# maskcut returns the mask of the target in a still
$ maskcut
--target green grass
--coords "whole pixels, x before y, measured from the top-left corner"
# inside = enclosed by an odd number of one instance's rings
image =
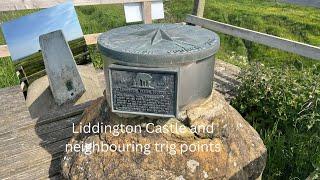
[[[204,16],[209,19],[212,19],[238,26],[267,33],[289,39],[311,44],[311,45],[320,46],[320,22],[320,14],[318,9],[287,4],[277,4],[272,1],[250,0],[211,0],[206,3],[205,13]],[[217,58],[242,66],[246,61],[259,61],[268,66],[274,66],[281,67],[284,65],[289,65],[300,60],[305,67],[309,67],[320,62],[297,55],[261,45],[230,36],[219,33],[221,40],[221,47]],[[122,5],[114,5],[110,6],[107,5],[103,6],[98,6],[78,7],[77,10],[81,25],[85,34],[99,32],[103,32],[112,28],[125,25],[123,9]],[[186,14],[190,14],[193,5],[192,0],[173,0],[165,2],[165,19],[157,22],[181,22],[185,21]]]
[[[14,66],[12,62],[11,63],[11,58],[1,58],[0,61],[0,88],[8,87],[13,85],[17,85],[19,82],[18,77],[16,75]]]
[[[319,9],[309,7],[305,7],[288,4],[278,4],[273,1],[259,0],[207,0],[204,17],[216,20],[234,25],[259,31],[302,42],[311,44],[316,46],[320,46],[320,16]],[[301,61],[305,67],[309,67],[318,62],[304,57],[254,43],[219,33],[221,40],[221,48],[216,58],[230,62],[237,65],[242,65],[244,61],[260,61],[269,66],[282,66],[287,64],[291,64],[296,60]],[[100,5],[98,6],[92,6],[76,7],[77,12],[84,34],[88,34],[100,32],[104,32],[110,29],[126,25],[122,5]],[[165,15],[166,19],[157,22],[180,22],[185,21],[185,16],[192,11],[193,0],[173,0],[165,2]],[[0,12],[0,22],[4,22],[36,11],[37,10],[28,10],[24,11]],[[1,32],[0,39],[0,44],[6,44]]]
[[[206,2],[204,17],[210,19],[270,34],[293,40],[302,42],[317,46],[320,46],[320,16],[319,9],[288,4],[278,4],[273,1],[255,0],[211,0]],[[291,64],[296,60],[303,62],[304,66],[311,67],[314,63],[318,63],[320,62],[297,55],[261,45],[219,33],[221,40],[221,48],[218,54],[217,58],[236,64],[241,64],[244,57],[250,61],[259,61],[268,66],[276,66],[280,67],[284,64]],[[188,0],[183,0],[179,1],[171,1],[167,2],[167,19],[179,22],[185,20],[185,15],[192,11],[192,1]]]
[[[294,40],[318,46],[320,45],[319,37],[320,33],[320,27],[319,23],[320,18],[318,9],[311,8],[297,7],[295,6],[254,1],[254,6],[251,1],[218,1],[214,1],[206,6],[205,17],[238,26]],[[297,60],[303,62],[304,66],[309,67],[318,62],[301,56],[279,50],[229,36],[221,36],[224,51],[220,51],[222,59],[230,59],[230,52],[235,51],[238,56],[246,56],[249,61],[259,61],[268,66],[281,66],[284,64],[291,64]]]
[[[306,43],[317,46],[320,46],[320,24],[318,23],[320,20],[320,16],[319,9],[314,8],[290,5],[291,4],[277,4],[272,1],[254,0],[211,0],[206,2],[204,17],[226,23],[274,35],[281,37]],[[310,67],[314,64],[320,62],[291,53],[289,53],[279,50],[255,43],[219,33],[221,40],[221,48],[218,54],[218,58],[238,65],[241,64],[243,59],[246,59],[250,61],[259,61],[268,66],[277,66],[279,67],[288,64],[292,64],[295,60],[302,61],[305,67]],[[183,21],[186,14],[192,10],[192,5],[189,0],[185,0],[182,2],[171,1],[169,7],[177,7],[179,3],[187,4],[182,8],[169,8],[169,14],[183,14],[175,16],[177,21]]]

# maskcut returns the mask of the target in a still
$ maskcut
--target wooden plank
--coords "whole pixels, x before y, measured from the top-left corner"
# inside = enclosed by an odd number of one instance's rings
[[[37,79],[46,75],[46,71],[45,70],[41,70],[41,71],[35,73],[29,76],[21,78],[20,81],[23,82],[26,80],[30,83],[28,84],[30,84]]]
[[[0,58],[5,57],[11,56],[10,55],[10,53],[8,49],[7,45],[0,45]]]
[[[62,157],[61,154],[59,158],[56,158],[49,162],[44,162],[32,167],[28,167],[28,169],[19,173],[14,173],[11,177],[10,175],[9,179],[48,179],[52,180],[55,179],[60,180],[64,179],[60,173],[61,169],[61,159]]]
[[[1,0],[0,3],[0,11],[11,11],[18,10],[33,9],[46,8],[51,7],[57,5],[66,1],[67,0]],[[73,0],[74,5],[77,6],[95,5],[104,4],[120,4],[137,2],[154,1],[152,0]]]
[[[205,5],[205,0],[194,0],[193,13],[193,15],[200,17],[203,17]]]
[[[21,152],[17,152],[17,154],[13,154],[9,152],[6,153],[8,156],[5,157],[3,162],[0,162],[0,174],[5,174],[7,169],[14,170],[18,166],[22,167],[27,166],[29,165],[27,164],[33,164],[36,162],[41,162],[46,160],[50,160],[53,155],[59,154],[64,152],[66,148],[66,144],[67,144],[69,139],[65,139],[65,140],[60,141],[50,144],[45,148],[43,148],[40,146],[32,148],[31,147],[24,151],[21,148]]]
[[[8,169],[2,174],[0,176],[1,179],[40,179],[45,178],[56,175],[57,173],[58,175],[61,170],[61,165],[60,167],[61,159],[64,153],[59,153],[54,155],[54,157],[49,157],[49,156],[45,159],[38,161],[32,161],[27,164],[22,165],[18,164],[17,166],[10,169]]]
[[[60,149],[56,151],[58,152],[62,152],[65,150],[65,146],[69,141],[71,137],[69,137],[67,138],[44,146],[36,145],[26,145],[17,147],[17,145],[8,147],[8,149],[4,149],[7,151],[1,152],[0,156],[5,159],[7,158],[23,156],[28,156],[33,152],[37,152],[48,151],[52,152],[59,147]],[[6,167],[9,164],[5,164]],[[26,143],[28,143],[27,141]],[[12,145],[14,145],[13,143]],[[12,163],[14,163],[13,161]],[[0,166],[1,168],[1,164]]]
[[[151,6],[152,2],[150,1],[146,1],[148,2],[143,2],[143,15],[144,23],[147,24],[151,24],[152,22]]]
[[[65,145],[70,141],[71,137],[68,137],[59,141],[44,145],[28,145],[26,144],[17,146],[13,146],[7,147],[10,148],[10,152],[9,149],[8,149],[0,154],[1,158],[7,159],[8,158],[13,158],[17,160],[19,157],[21,161],[24,161],[28,159],[24,158],[25,157],[29,157],[33,152],[37,152],[37,154],[40,154],[40,152],[50,152],[51,155],[53,151],[59,153],[65,151],[66,146]],[[0,167],[2,166],[6,166],[9,164],[8,163],[15,163],[13,162],[9,162],[7,163],[5,164],[0,163]],[[22,159],[20,158],[21,156],[22,158]],[[29,142],[24,142],[27,143]],[[1,169],[0,171],[1,173]]]
[[[13,169],[18,165],[22,168],[23,164],[27,164],[31,162],[31,164],[37,162],[41,162],[48,159],[49,160],[54,154],[61,153],[65,148],[65,144],[66,140],[61,140],[51,144],[45,147],[50,147],[50,149],[44,148],[43,149],[40,145],[38,146],[32,146],[35,148],[31,148],[31,145],[29,149],[29,150],[13,155],[4,158],[0,163],[0,174],[2,174],[6,173],[6,169]],[[24,144],[24,146],[29,146],[28,144]]]
[[[80,116],[76,116],[71,118],[70,118],[38,127],[33,126],[28,129],[17,132],[14,132],[1,135],[0,139],[2,143],[0,146],[1,151],[0,152],[0,158],[3,158],[5,156],[9,156],[9,154],[17,154],[22,151],[23,152],[31,148],[32,149],[39,147],[46,147],[55,142],[63,140],[68,139],[73,135],[73,128],[72,130],[73,123],[77,125],[80,119]],[[58,134],[64,132],[62,135]],[[28,137],[27,139],[24,137]]]
[[[85,108],[86,108],[93,102],[91,101],[82,104],[59,111],[49,112],[45,115],[47,116],[42,117],[37,120],[33,118],[31,122],[30,119],[29,111],[28,110],[24,111],[28,113],[27,115],[23,114],[17,119],[16,117],[12,117],[8,115],[3,115],[3,117],[0,113],[0,119],[2,118],[3,124],[0,120],[1,125],[0,130],[0,140],[4,138],[5,138],[6,135],[10,135],[10,132],[19,131],[19,132],[25,129],[34,128],[34,126],[39,126],[54,122],[59,121],[63,119],[71,118],[76,116],[81,115]],[[19,110],[18,108],[16,112],[10,111],[12,112],[19,115]],[[17,107],[21,106],[18,103]]]
[[[36,120],[32,119],[28,110],[28,109],[25,104],[25,100],[21,89],[19,85],[13,87],[0,89],[0,105],[1,103],[0,110],[0,134],[14,130],[19,128],[19,127],[27,125],[35,122]]]
[[[16,135],[12,138],[2,141],[1,139],[0,150],[0,159],[4,159],[0,164],[0,179],[10,177],[10,178],[22,175],[24,176],[28,174],[30,168],[35,168],[40,170],[42,166],[50,167],[51,162],[51,156],[56,156],[56,154],[64,152],[65,145],[69,139],[72,135],[72,122],[78,122],[81,116],[80,115],[66,119],[61,119],[58,121],[48,122],[43,124],[39,126],[34,126],[30,128],[14,132]],[[48,175],[49,168],[47,168],[47,174],[42,172],[42,175]],[[36,171],[31,174],[37,175]],[[56,174],[59,171],[55,170]]]
[[[48,176],[48,172],[49,168],[47,167],[52,167],[51,157],[63,152],[64,152],[65,146],[72,134],[72,128],[70,127],[72,122],[78,122],[81,116],[80,115],[67,119],[68,120],[63,119],[47,124],[46,123],[40,126],[35,131],[34,126],[25,130],[18,131],[13,139],[9,139],[10,143],[8,145],[8,140],[4,141],[0,144],[0,159],[4,159],[0,164],[0,179],[5,178],[11,178],[16,177],[21,175],[24,176],[30,173],[37,176],[38,171],[28,170],[31,168],[40,171],[42,167],[46,167],[47,173],[40,173],[43,175]],[[54,170],[54,172],[57,173],[58,169]],[[51,132],[48,134],[45,132]]]
[[[271,47],[275,48],[300,55],[306,57],[318,60],[320,60],[320,47],[318,47],[307,44],[286,39],[271,35],[251,30],[231,25],[212,20],[207,19],[198,17],[193,15],[187,15],[186,21],[189,23],[201,26],[210,30],[220,32],[226,34],[244,39]]]
[[[1,176],[4,176],[10,174],[12,175],[25,170],[37,164],[40,164],[46,162],[50,162],[52,157],[56,157],[63,153],[65,149],[65,144],[60,144],[58,147],[58,145],[53,148],[55,149],[50,149],[50,153],[47,149],[41,148],[43,149],[37,149],[29,151],[24,152],[15,156],[7,157],[5,159],[6,162],[1,162],[0,165],[0,172]],[[1,177],[0,177],[1,180],[3,178]]]
[[[47,127],[42,126],[44,131],[48,128],[52,128],[57,130],[47,135],[46,134],[40,135],[41,139],[36,133],[34,129],[25,133],[22,132],[25,130],[18,132],[19,136],[14,138],[17,140],[12,141],[12,143],[5,145],[7,141],[2,141],[0,148],[1,152],[0,156],[3,161],[0,162],[0,179],[7,178],[15,179],[23,175],[35,176],[44,168],[41,176],[46,177],[57,174],[59,171],[59,166],[52,167],[54,163],[51,161],[59,157],[59,162],[62,154],[65,148],[65,145],[71,136],[73,131],[69,128],[59,130],[64,120],[60,120],[60,124],[49,125],[49,123]],[[52,139],[52,137],[56,137],[58,136],[67,136],[59,141]],[[14,144],[14,147],[9,146]],[[74,118],[81,118],[79,116]],[[30,168],[34,170],[30,171]],[[55,141],[48,142],[52,140]],[[22,140],[21,142],[18,140]]]
[[[51,113],[46,116],[45,119],[40,119],[35,123],[29,126],[18,129],[14,129],[12,132],[6,133],[0,135],[0,139],[2,143],[0,145],[0,160],[4,156],[8,157],[14,153],[18,154],[22,148],[24,153],[28,149],[35,149],[39,146],[41,148],[56,142],[59,141],[70,138],[72,135],[72,125],[73,123],[77,124],[81,117],[80,113],[82,112],[84,108],[88,106],[91,102],[87,102],[87,103],[76,106],[72,108],[69,113],[59,112]],[[21,145],[23,147],[17,147]],[[29,147],[25,147],[26,144]]]
[[[23,138],[23,136],[16,133],[16,137],[7,140],[2,142],[0,146],[0,150],[6,151],[6,147],[7,148],[13,144],[24,146],[36,147],[35,146],[45,147],[50,144],[66,139],[70,138],[73,134],[73,132],[72,127],[66,127],[68,128],[61,129],[54,132],[49,133],[45,134],[37,135],[34,129],[30,132],[30,130],[28,134],[23,132],[24,136]],[[2,154],[1,152],[1,156],[6,154],[7,153]]]
[[[48,113],[46,116],[39,119],[31,119],[30,115],[27,109],[23,95],[19,86],[1,89],[0,90],[0,159],[3,159],[0,163],[0,179],[39,179],[48,178],[51,176],[59,175],[61,158],[65,148],[65,144],[68,142],[72,135],[72,124],[73,122],[77,123],[81,118],[81,114],[85,108],[91,104],[91,101],[71,108],[55,112]]]
[[[98,43],[97,42],[97,40],[98,36],[102,33],[95,33],[97,34],[92,34],[84,35],[85,40],[87,45],[90,45]]]

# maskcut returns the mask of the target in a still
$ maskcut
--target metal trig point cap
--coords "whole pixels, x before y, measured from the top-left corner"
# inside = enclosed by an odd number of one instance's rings
[[[132,25],[113,29],[99,36],[98,41],[98,45],[100,52],[117,61],[121,61],[121,64],[160,67],[164,67],[195,62],[211,56],[219,49],[220,42],[217,34],[211,31],[198,27],[180,24],[152,24],[148,25]]]
[[[104,71],[106,79],[106,98],[111,107],[113,113],[167,117],[178,117],[181,110],[194,102],[198,102],[208,97],[212,92],[214,65],[214,54],[219,50],[220,42],[218,35],[213,32],[203,28],[180,24],[150,24],[148,25],[132,25],[113,29],[99,36],[98,41],[98,47],[102,55],[104,62]]]

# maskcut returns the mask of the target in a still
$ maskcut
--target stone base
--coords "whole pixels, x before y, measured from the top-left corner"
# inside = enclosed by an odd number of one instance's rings
[[[32,118],[37,118],[52,112],[69,109],[69,108],[89,101],[94,100],[102,96],[103,96],[103,92],[104,88],[101,84],[99,76],[92,65],[78,65],[77,67],[86,90],[82,95],[72,102],[69,102],[60,106],[56,103],[53,96],[49,86],[48,77],[46,76],[40,78],[33,82],[28,88],[27,96],[26,100],[26,104],[30,112]]]
[[[174,118],[167,119],[163,118],[151,119],[142,117],[130,118],[126,118],[120,117],[111,112],[104,98],[100,98],[93,103],[84,113],[81,120],[82,126],[88,123],[92,125],[100,123],[107,125],[123,124],[124,125],[141,125],[143,128],[142,133],[125,133],[114,136],[109,132],[87,134],[83,133],[75,134],[69,143],[73,145],[77,144],[84,145],[92,143],[98,144],[100,143],[120,145],[136,143],[137,144],[151,144],[151,153],[148,155],[139,151],[129,151],[103,152],[95,151],[90,154],[86,154],[82,152],[75,152],[69,149],[65,154],[62,163],[63,175],[69,179],[255,179],[259,178],[263,171],[266,164],[267,151],[259,135],[241,116],[238,112],[227,103],[222,95],[215,91],[212,94],[206,101],[192,107],[184,112],[184,119],[180,121]],[[191,149],[183,153],[179,147],[175,154],[168,151],[156,152],[153,145],[157,144],[173,144],[177,147],[198,145],[199,147],[211,144],[215,145],[213,151],[205,151],[198,149],[191,153]],[[149,123],[153,123],[157,125],[170,127],[176,125],[183,127],[183,131],[177,131],[173,129],[163,133],[147,133],[155,129],[145,125]],[[194,127],[212,127],[211,132],[194,132],[190,129]],[[81,127],[80,125],[76,127],[76,131],[80,131]]]

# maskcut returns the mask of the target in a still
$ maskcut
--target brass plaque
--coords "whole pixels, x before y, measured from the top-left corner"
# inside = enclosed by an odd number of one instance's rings
[[[114,65],[109,66],[109,72],[112,107],[113,112],[127,113],[132,114],[157,116],[166,117],[175,117],[177,110],[177,79],[178,74],[176,70],[169,70],[165,68],[143,68]]]

